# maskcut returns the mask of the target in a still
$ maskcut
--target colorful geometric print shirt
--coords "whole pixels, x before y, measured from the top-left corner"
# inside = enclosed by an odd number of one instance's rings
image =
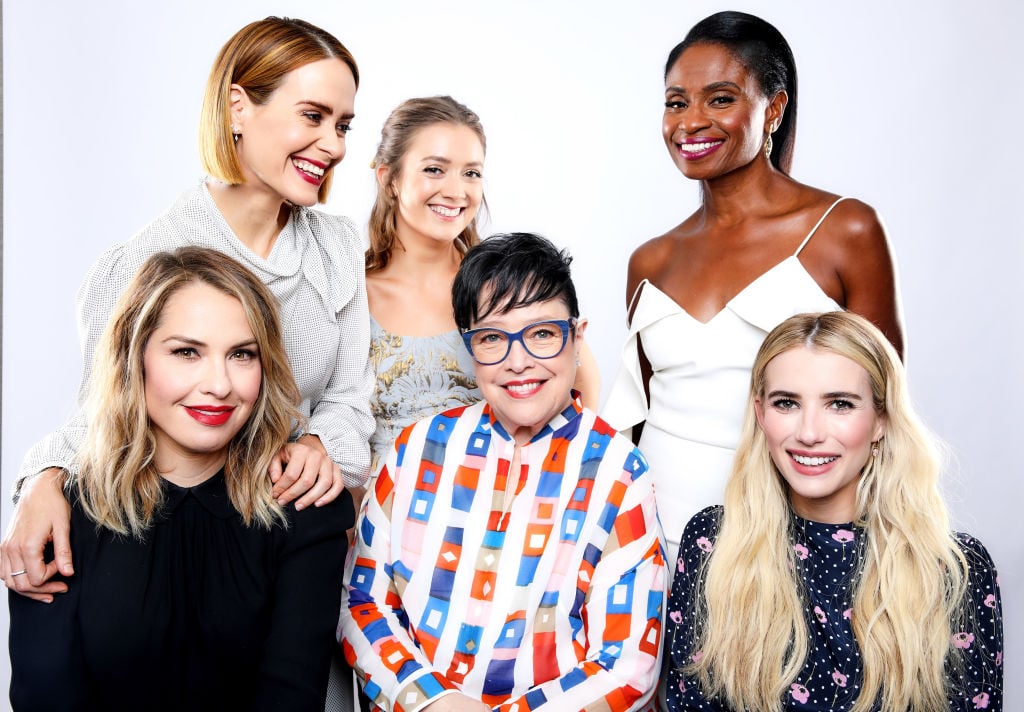
[[[454,690],[504,711],[641,710],[650,704],[659,671],[666,579],[663,549],[648,466],[639,451],[594,414],[575,401],[520,449],[520,478],[508,477],[516,445],[483,402],[418,422],[403,431],[364,506],[357,527],[358,539],[349,559],[340,626],[343,648],[377,709],[413,712]]]

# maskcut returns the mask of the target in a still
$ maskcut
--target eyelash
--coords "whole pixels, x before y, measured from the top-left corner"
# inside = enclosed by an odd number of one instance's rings
[[[322,116],[320,112],[312,111],[306,111],[302,113],[311,123],[318,126],[322,120]],[[339,123],[336,127],[337,132],[341,135],[345,135],[352,130],[351,124],[345,123]]]
[[[423,169],[423,172],[433,176],[441,177],[444,173],[444,170],[437,166],[429,166]],[[482,179],[482,173],[479,171],[474,169],[470,169],[464,175],[468,178],[475,180]]]
[[[779,398],[772,402],[772,406],[780,410],[791,410],[798,406],[795,400],[787,398]]]

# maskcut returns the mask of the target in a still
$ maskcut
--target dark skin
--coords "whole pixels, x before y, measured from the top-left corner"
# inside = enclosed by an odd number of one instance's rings
[[[706,43],[692,46],[685,50],[667,74],[663,134],[670,154],[684,175],[701,182],[702,206],[674,229],[639,246],[629,260],[626,301],[632,311],[636,289],[645,278],[672,299],[693,318],[706,324],[754,280],[795,253],[803,239],[838,196],[800,183],[773,167],[764,153],[764,142],[782,119],[788,98],[784,91],[766,98],[755,75],[725,46]],[[885,230],[872,207],[855,200],[846,200],[838,204],[799,255],[800,262],[823,291],[844,309],[863,315],[879,327],[903,358],[904,344],[895,269]],[[640,347],[640,363],[648,398],[651,367]]]

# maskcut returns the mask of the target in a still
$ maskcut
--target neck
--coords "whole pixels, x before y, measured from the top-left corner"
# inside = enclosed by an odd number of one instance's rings
[[[281,230],[287,222],[291,208],[278,194],[248,185],[232,185],[210,180],[207,184],[214,201],[227,223],[239,240],[255,253],[264,258],[269,255]]]
[[[388,264],[389,271],[393,267],[395,272],[412,276],[417,275],[422,276],[442,274],[455,274],[463,257],[453,241],[447,243],[430,240],[417,239],[411,235],[399,233],[396,238],[396,242]]]
[[[225,465],[227,454],[227,447],[208,453],[198,453],[186,450],[159,431],[154,434],[156,438],[156,445],[153,461],[156,470],[163,478],[180,487],[192,487],[200,484],[216,474]]]
[[[767,159],[760,157],[748,165],[712,179],[701,181],[702,211],[707,219],[728,224],[738,223],[748,216],[762,214],[771,210],[776,201],[775,194],[789,179],[771,167]]]

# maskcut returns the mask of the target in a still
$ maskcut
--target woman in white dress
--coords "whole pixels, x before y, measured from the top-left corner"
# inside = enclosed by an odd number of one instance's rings
[[[702,205],[678,226],[638,247],[630,259],[627,284],[630,324],[620,372],[602,414],[620,430],[634,426],[634,437],[652,467],[671,564],[685,522],[704,506],[720,503],[740,430],[749,371],[761,341],[774,326],[795,313],[847,309],[871,319],[902,354],[903,342],[895,269],[883,226],[871,206],[802,184],[789,177],[796,128],[796,68],[788,43],[772,25],[744,12],[721,12],[700,21],[671,52],[666,64],[663,136],[671,157],[685,177],[700,181]]]

